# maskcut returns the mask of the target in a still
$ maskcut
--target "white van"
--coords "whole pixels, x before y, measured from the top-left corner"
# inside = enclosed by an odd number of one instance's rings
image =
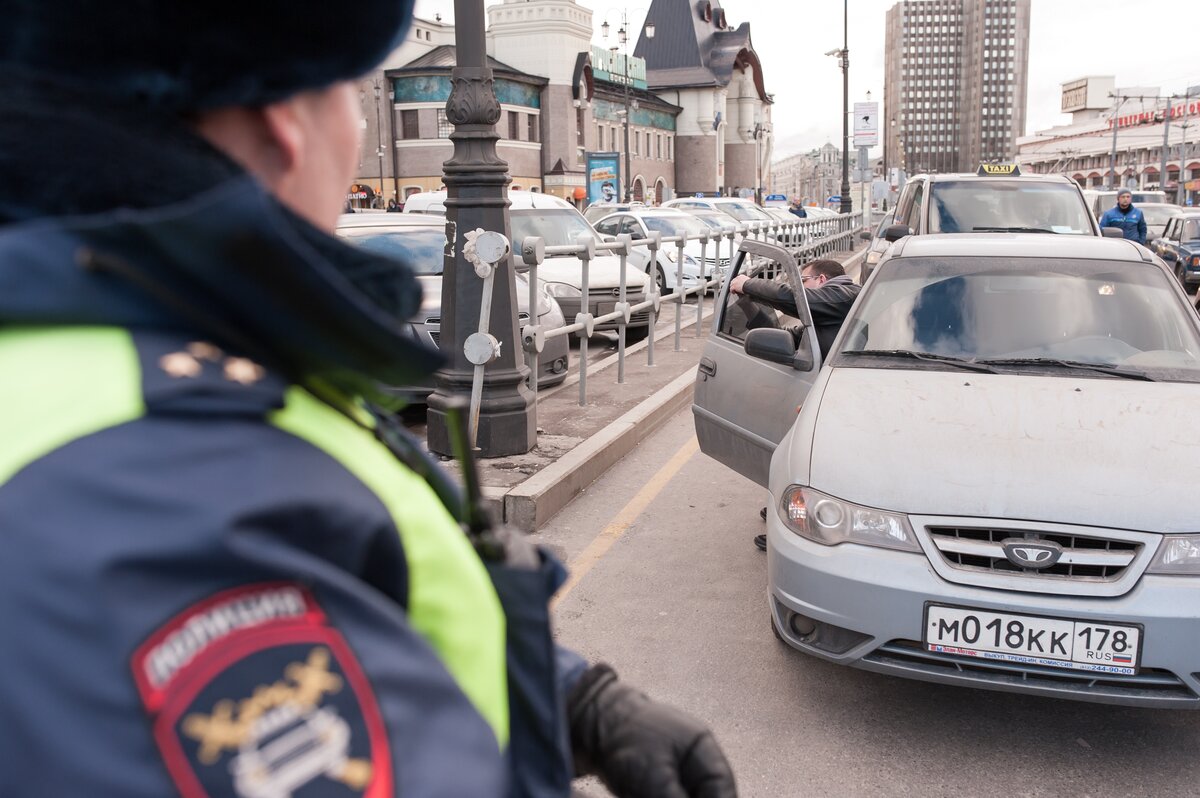
[[[544,193],[510,190],[508,194],[512,239],[513,264],[520,266],[521,243],[526,237],[537,236],[543,238],[547,247],[575,244],[579,235],[590,235],[599,244],[603,242],[581,213],[567,201]],[[568,255],[548,256],[538,270],[538,278],[559,304],[569,324],[584,306],[582,294],[582,264],[579,258]],[[620,260],[618,256],[599,252],[590,262],[587,307],[596,316],[612,312],[618,300],[620,280]],[[646,248],[634,248],[626,263],[626,296],[630,305],[642,302],[650,289],[650,278],[646,271],[650,256]],[[445,213],[446,191],[413,194],[406,200],[405,213]],[[650,315],[647,310],[633,315],[626,329],[626,340],[630,342],[641,340],[649,333]],[[596,325],[596,330],[614,330],[619,327],[615,321]]]

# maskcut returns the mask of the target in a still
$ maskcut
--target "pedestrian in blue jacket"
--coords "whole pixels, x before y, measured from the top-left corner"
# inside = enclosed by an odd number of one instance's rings
[[[96,3],[91,0],[0,0],[0,533],[0,794],[142,798],[168,796],[407,796],[457,798],[566,797],[573,775],[597,774],[618,797],[735,798],[733,774],[707,726],[624,685],[611,669],[553,645],[547,601],[566,573],[552,557],[516,539],[473,546],[453,487],[377,403],[382,386],[415,384],[441,365],[440,355],[406,335],[403,322],[419,309],[422,291],[408,267],[338,241],[331,233],[358,166],[361,108],[356,80],[402,43],[413,0],[366,0],[353,4],[208,1]]]
[[[1145,245],[1147,233],[1147,228],[1143,213],[1132,204],[1132,195],[1130,189],[1121,189],[1117,196],[1117,205],[1105,212],[1100,219],[1100,227],[1116,227],[1122,230],[1124,238]]]

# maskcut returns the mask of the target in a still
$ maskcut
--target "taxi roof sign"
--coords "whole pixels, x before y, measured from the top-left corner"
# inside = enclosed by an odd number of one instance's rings
[[[1020,176],[1021,173],[1018,165],[1014,163],[1008,164],[981,164],[976,172],[977,176]]]

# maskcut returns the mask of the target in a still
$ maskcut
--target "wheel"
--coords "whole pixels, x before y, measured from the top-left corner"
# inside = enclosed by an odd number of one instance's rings
[[[665,273],[663,269],[660,265],[656,265],[655,270],[655,278],[656,280],[658,293],[662,296],[666,296],[668,292]]]
[[[635,327],[631,326],[625,328],[625,339],[627,344],[632,344],[637,343],[647,338],[651,329],[649,324],[642,326]]]

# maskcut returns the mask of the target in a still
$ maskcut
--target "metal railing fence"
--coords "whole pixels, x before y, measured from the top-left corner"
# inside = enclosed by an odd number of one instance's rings
[[[682,325],[685,304],[690,296],[696,296],[695,337],[703,337],[704,295],[714,288],[714,301],[735,260],[739,240],[753,239],[778,245],[790,252],[799,266],[837,251],[851,251],[858,233],[867,227],[865,212],[823,218],[732,224],[722,229],[691,236],[665,236],[657,232],[636,240],[626,233],[608,241],[597,241],[597,235],[581,234],[574,245],[546,246],[541,238],[532,236],[520,242],[519,260],[528,276],[530,310],[538,308],[538,269],[545,259],[557,256],[574,256],[582,262],[580,312],[564,325],[548,329],[537,323],[538,313],[529,313],[530,322],[522,328],[522,344],[530,371],[529,386],[536,399],[539,358],[547,340],[577,334],[582,338],[578,357],[580,406],[587,405],[588,339],[598,326],[614,322],[618,336],[617,359],[617,383],[624,383],[627,329],[634,315],[644,313],[649,315],[646,354],[648,365],[654,365],[655,351],[654,329],[663,303],[676,303],[674,351],[681,351]],[[592,302],[589,290],[591,262],[604,252],[619,256],[620,274],[617,301],[610,312],[599,314],[590,313]],[[626,269],[631,253],[640,247],[648,251],[649,291],[645,299],[631,305]],[[675,289],[666,295],[660,294],[655,270],[660,249],[675,247]],[[699,281],[685,289],[685,247],[688,242],[700,243]],[[768,268],[762,276],[776,277],[779,270]],[[476,380],[481,382],[483,374],[477,373]],[[711,245],[713,258],[707,257]]]

